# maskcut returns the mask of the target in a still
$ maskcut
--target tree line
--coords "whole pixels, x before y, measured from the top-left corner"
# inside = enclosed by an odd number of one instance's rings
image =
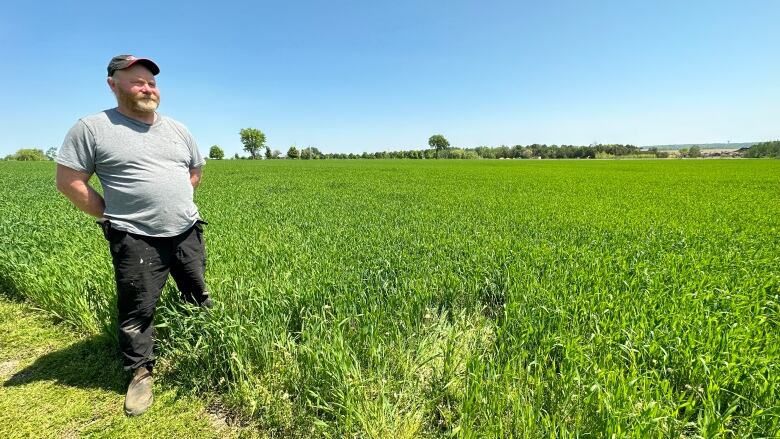
[[[511,147],[503,145],[497,147],[481,146],[474,148],[454,148],[442,134],[434,134],[428,140],[429,148],[419,149],[355,153],[324,153],[314,147],[309,147],[299,150],[294,145],[289,148],[285,157],[289,159],[478,159],[527,159],[538,158],[545,159],[629,157],[634,156],[666,158],[669,153],[653,148],[643,150],[632,144],[599,144],[586,146],[534,144],[526,146],[516,145]],[[261,150],[265,150],[264,158],[269,159],[282,158],[280,151],[271,149],[266,143],[266,135],[256,128],[243,128],[239,132],[244,151],[249,153],[248,159],[261,159]],[[209,157],[213,159],[224,159],[224,152],[217,144],[210,148]],[[236,154],[235,159],[244,158]],[[691,156],[696,156],[697,149]]]
[[[770,141],[768,142],[762,142],[751,146],[748,150],[744,152],[744,157],[755,158],[763,158],[765,157],[780,158],[780,141]]]
[[[42,149],[36,148],[23,148],[16,151],[15,153],[7,155],[3,160],[28,161],[47,161],[56,159],[58,149],[53,147],[44,152]]]
[[[649,157],[664,158],[669,157],[669,153],[654,147],[646,150],[632,144],[594,144],[586,146],[568,145],[552,145],[540,144],[490,147],[460,148],[451,147],[449,141],[441,134],[432,135],[428,140],[429,148],[421,149],[355,153],[324,153],[315,147],[307,147],[299,149],[295,146],[291,146],[284,155],[278,150],[272,150],[266,143],[266,136],[261,130],[253,128],[245,128],[238,131],[245,152],[249,153],[249,157],[242,157],[235,153],[234,159],[333,159],[520,159],[587,159],[621,157]],[[38,148],[25,148],[6,156],[4,160],[33,161],[55,160],[58,150],[52,146],[46,152]],[[760,158],[765,157],[780,158],[780,141],[769,141],[753,145],[742,152],[743,156],[749,158]],[[693,158],[702,156],[701,148],[696,146],[678,151],[681,156]],[[224,159],[224,151],[217,145],[212,145],[209,151],[208,158],[217,160]]]
[[[668,153],[656,150],[646,151],[632,145],[617,144],[584,146],[534,144],[526,146],[520,145],[510,146],[502,145],[497,147],[481,146],[473,148],[456,148],[408,150],[385,151],[359,154],[325,154],[324,158],[353,158],[386,159],[577,159],[637,156],[668,157]]]

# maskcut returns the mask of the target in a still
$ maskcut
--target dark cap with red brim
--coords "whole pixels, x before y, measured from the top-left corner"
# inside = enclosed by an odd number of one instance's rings
[[[158,66],[151,60],[147,58],[140,58],[133,55],[119,55],[112,58],[107,67],[108,76],[113,76],[114,72],[118,70],[122,70],[128,68],[137,63],[144,65],[150,70],[153,75],[159,74],[160,70]]]

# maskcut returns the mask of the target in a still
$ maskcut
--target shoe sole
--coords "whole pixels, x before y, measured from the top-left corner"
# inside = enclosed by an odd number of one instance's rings
[[[149,402],[143,409],[136,411],[128,410],[126,407],[124,410],[125,415],[129,417],[133,417],[138,416],[146,412],[150,408],[154,401],[153,395]]]

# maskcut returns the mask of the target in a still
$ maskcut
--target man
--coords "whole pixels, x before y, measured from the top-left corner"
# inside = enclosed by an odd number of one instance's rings
[[[156,112],[161,98],[155,76],[161,71],[153,60],[120,54],[109,61],[107,83],[117,99],[117,107],[80,119],[68,133],[57,157],[56,185],[58,189],[79,209],[97,218],[108,241],[116,278],[118,317],[118,336],[125,369],[134,373],[125,398],[125,414],[134,416],[145,412],[152,403],[153,333],[153,319],[156,304],[170,272],[185,301],[209,308],[211,303],[204,278],[205,264],[205,245],[202,233],[202,221],[193,200],[194,189],[200,184],[203,161],[193,138],[185,126]],[[104,190],[103,197],[88,184],[92,173],[97,175]]]

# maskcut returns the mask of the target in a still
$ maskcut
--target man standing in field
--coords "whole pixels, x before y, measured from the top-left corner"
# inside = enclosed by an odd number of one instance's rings
[[[120,54],[109,61],[107,83],[117,99],[117,107],[80,119],[68,133],[57,157],[56,187],[79,209],[99,219],[110,248],[116,279],[118,316],[118,336],[125,369],[134,373],[125,398],[125,414],[134,416],[145,412],[153,401],[152,385],[153,351],[153,319],[156,304],[169,274],[173,276],[184,300],[208,308],[211,304],[204,278],[205,264],[205,246],[201,220],[193,199],[194,189],[200,184],[203,161],[193,138],[185,126],[156,112],[160,99],[155,77],[160,70],[153,60]],[[104,190],[103,197],[88,183],[92,173],[97,175]]]

